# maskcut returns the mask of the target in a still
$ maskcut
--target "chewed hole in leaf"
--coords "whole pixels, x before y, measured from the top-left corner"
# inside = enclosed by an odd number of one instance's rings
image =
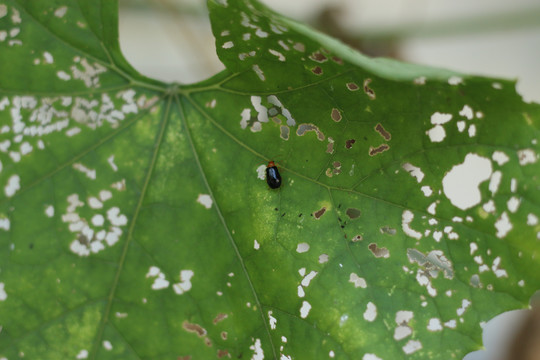
[[[368,248],[376,258],[387,258],[391,255],[390,254],[388,249],[383,247],[378,247],[377,244],[373,243],[372,243],[368,245]]]
[[[373,89],[370,88],[369,85],[372,81],[373,80],[369,78],[364,80],[363,87],[365,93],[371,100],[375,100],[376,96],[376,95]]]
[[[480,183],[489,179],[492,173],[492,167],[490,159],[474,154],[467,154],[463,163],[453,166],[443,179],[442,183],[444,193],[453,205],[462,210],[468,209],[480,203],[481,201],[481,194],[479,188]]]

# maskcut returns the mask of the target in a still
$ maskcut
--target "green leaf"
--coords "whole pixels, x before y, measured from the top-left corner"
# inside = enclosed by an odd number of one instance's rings
[[[163,84],[137,74],[122,57],[118,44],[116,1],[1,1],[0,10],[0,358],[55,359],[207,359],[225,357],[251,359],[422,359],[459,358],[481,346],[481,324],[503,311],[525,307],[540,282],[538,253],[540,189],[539,135],[540,106],[523,103],[510,81],[477,77],[379,59],[369,59],[308,28],[276,14],[254,1],[212,1],[208,3],[219,56],[228,69],[212,78],[194,85]],[[267,161],[275,161],[284,182],[278,190],[270,190],[263,178]]]

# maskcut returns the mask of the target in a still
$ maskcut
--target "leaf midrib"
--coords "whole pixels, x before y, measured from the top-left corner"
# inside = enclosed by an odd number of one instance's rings
[[[189,129],[185,113],[177,95],[175,98],[181,117],[189,144],[190,147],[205,186],[214,202],[215,210],[226,233],[230,244],[234,251],[237,259],[242,269],[244,275],[250,287],[251,292],[255,300],[257,308],[266,332],[272,350],[273,358],[277,360],[277,354],[268,323],[266,320],[260,300],[243,259],[243,258],[235,241],[213,193],[212,189],[207,179],[196,149],[194,145],[190,130]]]
[[[166,106],[162,116],[159,133],[156,139],[152,156],[140,195],[128,231],[121,253],[114,279],[107,297],[106,306],[96,336],[90,355],[90,359],[96,359],[97,354],[104,331],[105,327],[108,323],[111,310],[118,286],[119,281],[124,265],[129,247],[133,238],[133,231],[137,222],[138,217],[140,213],[145,196],[154,171],[158,156],[167,126],[172,102],[172,96],[168,96]]]

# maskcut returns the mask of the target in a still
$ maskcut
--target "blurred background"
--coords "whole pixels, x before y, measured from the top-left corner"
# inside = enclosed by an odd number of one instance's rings
[[[343,41],[367,55],[393,57],[404,61],[446,68],[465,73],[513,79],[519,79],[517,89],[526,101],[540,102],[540,0],[380,0],[376,1],[356,0],[263,0],[268,6],[285,15],[304,22]],[[122,48],[127,58],[135,68],[145,75],[169,82],[193,83],[206,78],[221,70],[223,66],[217,58],[208,18],[205,0],[120,0],[120,33]]]
[[[283,14],[306,23],[339,39],[367,55],[390,57],[409,62],[445,68],[465,73],[519,80],[516,88],[526,101],[540,102],[540,0],[380,0],[376,1],[354,0],[262,0],[270,7]],[[215,54],[215,45],[208,18],[205,0],[120,0],[120,44],[127,59],[141,74],[167,82],[193,83],[208,78],[224,68]],[[517,310],[502,314],[483,325],[485,350],[469,354],[464,360],[540,360],[540,312]]]

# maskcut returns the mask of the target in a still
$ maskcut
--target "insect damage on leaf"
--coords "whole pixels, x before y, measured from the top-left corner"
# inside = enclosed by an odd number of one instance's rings
[[[73,349],[67,356],[97,358],[105,351],[122,351],[123,344],[154,358],[166,353],[181,358],[354,358],[373,360],[407,356],[461,358],[465,350],[479,346],[478,323],[505,309],[524,306],[538,280],[536,243],[540,237],[538,203],[534,190],[538,187],[538,109],[518,100],[508,82],[452,74],[438,70],[369,60],[297,23],[279,16],[253,1],[209,1],[218,54],[228,69],[201,85],[164,85],[139,76],[124,62],[118,50],[111,2],[100,1],[101,12],[93,12],[82,2],[75,7],[45,2],[0,4],[0,65],[7,70],[0,75],[0,244],[11,261],[0,261],[0,318],[6,319],[3,333],[23,333],[16,351],[36,358],[24,335],[29,332],[50,339],[57,325],[77,324],[97,335],[84,341],[71,334],[51,344],[51,352]],[[267,165],[258,165],[271,157],[287,163],[287,188],[274,192],[263,187]],[[16,317],[17,299],[34,299],[32,310],[40,321],[27,323]],[[34,288],[20,285],[35,277],[34,268],[43,280]],[[389,328],[394,346],[378,347]],[[464,346],[448,348],[441,337]],[[124,342],[113,337],[118,331],[126,337]],[[147,344],[160,344],[159,351]]]

